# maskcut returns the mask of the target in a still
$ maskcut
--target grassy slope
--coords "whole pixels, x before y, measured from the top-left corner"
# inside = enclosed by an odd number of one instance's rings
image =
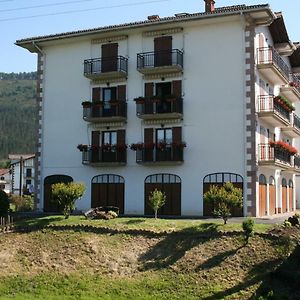
[[[236,233],[227,236],[203,238],[199,237],[200,232],[214,232],[224,227],[213,223],[207,224],[202,221],[174,220],[133,219],[124,218],[110,221],[88,221],[75,217],[66,221],[58,217],[38,219],[29,223],[57,224],[94,223],[98,226],[117,228],[125,233],[111,234],[100,234],[82,231],[68,231],[44,229],[25,234],[14,233],[0,236],[0,299],[82,299],[250,299],[257,290],[263,291],[279,287],[278,281],[275,286],[270,280],[269,273],[285,264],[296,263],[283,260],[278,251],[277,241],[256,236],[245,247],[240,234]],[[283,294],[293,295],[287,284],[276,292],[283,300]],[[133,231],[140,228],[153,231],[154,235]],[[170,231],[176,232],[161,235],[157,232]],[[231,226],[231,230],[241,226],[236,224]],[[299,294],[294,295],[299,298]]]

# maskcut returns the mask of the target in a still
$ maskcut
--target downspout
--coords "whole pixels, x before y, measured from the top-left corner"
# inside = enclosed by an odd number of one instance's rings
[[[37,52],[43,55],[45,55],[45,52],[33,41],[32,40],[32,44],[36,50],[39,50]]]

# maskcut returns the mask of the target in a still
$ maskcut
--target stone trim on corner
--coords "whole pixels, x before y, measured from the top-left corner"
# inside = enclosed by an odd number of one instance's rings
[[[256,216],[256,181],[257,177],[256,154],[256,125],[255,102],[255,83],[256,79],[255,72],[255,25],[250,25],[245,28],[245,61],[246,69],[245,67],[246,89],[246,149],[246,180],[247,184],[246,188],[247,206],[247,216]]]

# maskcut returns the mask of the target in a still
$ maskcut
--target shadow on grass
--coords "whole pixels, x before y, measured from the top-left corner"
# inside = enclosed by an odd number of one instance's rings
[[[44,227],[48,226],[58,221],[64,220],[64,217],[62,216],[54,216],[50,217],[33,218],[27,219],[22,219],[15,222],[15,226],[20,229],[25,228],[29,231],[39,230]]]
[[[145,222],[145,220],[139,219],[132,219],[130,220],[129,220],[123,223],[124,224],[131,225],[140,224]]]
[[[154,270],[165,268],[173,264],[178,260],[185,255],[186,251],[191,249],[201,243],[208,240],[217,238],[220,234],[218,231],[219,224],[211,223],[205,223],[198,226],[191,227],[166,235],[165,238],[158,243],[152,248],[147,252],[140,257],[139,261],[143,263],[142,270],[156,269]]]

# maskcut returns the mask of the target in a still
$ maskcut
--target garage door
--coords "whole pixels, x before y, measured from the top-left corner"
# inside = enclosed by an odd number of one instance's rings
[[[91,206],[92,208],[102,206],[114,206],[119,208],[120,214],[124,214],[124,198],[125,182],[123,177],[118,175],[108,174],[104,174],[93,177],[92,182],[92,193]]]
[[[282,181],[282,213],[288,212],[287,211],[287,183],[286,179],[283,178]]]
[[[181,216],[181,180],[179,176],[171,174],[155,174],[148,176],[145,180],[145,209],[144,211],[145,215],[153,215],[154,213],[148,203],[150,194],[152,192],[156,189],[161,191],[165,193],[166,197],[166,201],[164,206],[158,211],[158,215],[173,216]]]
[[[291,179],[289,182],[289,209],[290,213],[292,211],[294,211],[293,202],[293,197],[294,193],[293,186],[293,182]]]
[[[276,212],[276,190],[275,181],[274,177],[271,176],[269,182],[269,213],[270,215],[274,215]]]
[[[267,183],[266,178],[262,173],[259,177],[259,200],[258,198],[259,204],[259,216],[263,216],[267,215]]]
[[[59,205],[52,200],[52,185],[58,183],[68,183],[73,182],[73,178],[69,176],[65,175],[53,175],[46,177],[44,180],[44,212],[60,212],[60,210]]]

